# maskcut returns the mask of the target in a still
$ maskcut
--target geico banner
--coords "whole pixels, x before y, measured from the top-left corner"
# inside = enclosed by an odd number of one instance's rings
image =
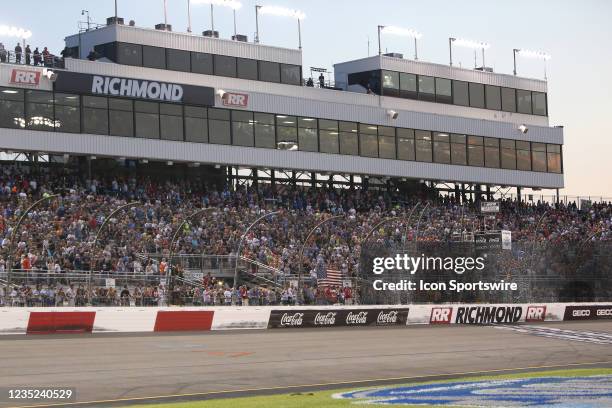
[[[304,309],[296,310],[292,309],[280,310],[272,310],[269,317],[268,328],[324,327],[370,326],[381,326],[406,325],[408,317],[409,308],[371,309],[340,309],[327,308],[323,309]]]
[[[564,320],[591,320],[608,319],[612,319],[612,304],[607,305],[576,305],[566,306],[564,316]]]
[[[134,79],[110,76],[86,74],[63,71],[59,72],[53,88],[57,91],[106,96],[122,97],[146,100],[168,102],[193,104],[205,106],[214,106],[214,88],[171,83],[150,80]]]

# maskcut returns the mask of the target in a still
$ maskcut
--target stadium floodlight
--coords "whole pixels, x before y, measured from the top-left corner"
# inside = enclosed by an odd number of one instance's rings
[[[522,57],[529,58],[540,59],[544,61],[544,76],[546,79],[546,61],[550,60],[551,56],[547,53],[541,51],[537,51],[522,49],[513,49],[513,62],[514,66],[513,73],[516,77],[517,73],[516,62],[516,58],[517,54]]]
[[[196,5],[210,5],[211,15],[211,29],[214,33],[214,6],[221,6],[230,8],[233,10],[234,28],[234,35],[236,35],[236,11],[242,7],[242,3],[237,0],[187,0]],[[191,21],[189,21],[189,26],[191,29]]]
[[[449,48],[450,66],[454,65],[453,64],[452,59],[452,46],[453,44],[460,47],[469,48],[476,50],[481,49],[482,51],[482,63],[483,69],[485,66],[485,50],[490,48],[490,44],[486,42],[470,40],[462,38],[449,37]]]
[[[408,29],[400,27],[394,26],[390,26],[378,25],[378,41],[379,55],[383,54],[382,53],[381,46],[381,32],[383,33],[402,36],[409,37],[414,39],[414,59],[418,60],[417,44],[417,40],[423,37],[421,33],[413,29]]]
[[[259,44],[259,32],[258,17],[259,13],[283,17],[288,17],[296,19],[298,24],[298,47],[301,51],[302,47],[301,40],[301,20],[304,20],[306,17],[305,13],[299,10],[293,9],[277,6],[268,6],[256,5],[255,8],[256,25],[255,42]]]
[[[32,36],[32,31],[23,28],[13,27],[15,26],[0,25],[0,37],[14,37],[19,38],[25,40]]]

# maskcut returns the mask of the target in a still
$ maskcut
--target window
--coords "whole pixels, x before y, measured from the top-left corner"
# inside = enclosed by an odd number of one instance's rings
[[[202,107],[188,106],[184,106],[185,124],[185,140],[191,142],[208,143],[208,132],[207,109]]]
[[[484,108],[485,104],[484,85],[475,83],[469,83],[469,92],[470,106],[478,108]]]
[[[275,149],[277,148],[275,136],[275,122],[273,114],[256,113],[254,114],[255,128],[255,146],[259,147]]]
[[[134,101],[135,119],[135,136],[141,138],[160,139],[159,113],[159,104],[154,102]]]
[[[181,141],[183,140],[183,117],[182,106],[177,104],[162,103],[160,106],[160,127],[161,139]]]
[[[359,153],[358,135],[357,130],[357,124],[353,122],[339,122],[339,145],[341,154],[352,155],[358,155]]]
[[[410,129],[398,128],[397,131],[397,158],[403,160],[408,160],[415,161],[415,151],[414,130]]]
[[[501,88],[502,110],[508,112],[516,112],[516,96],[515,89],[507,88]]]
[[[277,83],[280,82],[280,68],[278,63],[265,61],[259,61],[259,79],[262,81],[273,82]]]
[[[543,143],[531,143],[532,157],[532,171],[545,172],[547,171],[547,162],[546,145]]]
[[[434,162],[439,163],[443,163],[447,164],[451,163],[450,138],[449,134],[445,133],[439,133],[434,133],[433,146],[433,152]]]
[[[99,134],[108,134],[108,107],[107,98],[90,96],[82,96],[82,117],[83,131],[84,133]]]
[[[299,118],[298,123],[298,142],[299,150],[306,151],[310,151],[314,152],[318,151],[317,124],[317,120],[313,118]]]
[[[484,152],[485,162],[485,166],[491,168],[500,168],[500,159],[499,140],[495,138],[490,138],[486,137],[488,138],[484,138],[484,144],[485,148]]]
[[[467,156],[466,143],[467,139],[466,135],[455,134],[451,134],[451,163],[457,165],[467,165]]]
[[[80,96],[72,94],[55,93],[55,119],[56,129],[63,132],[78,133],[80,132]]]
[[[230,115],[230,111],[225,109],[210,108],[208,111],[209,125],[209,139],[210,143],[221,144],[227,145],[231,144]]]
[[[451,80],[447,79],[439,78],[435,78],[436,94],[436,102],[445,103],[453,103],[452,94]]]
[[[252,112],[242,111],[232,111],[232,141],[233,145],[244,146],[254,146],[254,121]]]
[[[544,93],[536,92],[532,92],[533,112],[533,114],[538,115],[546,116],[547,115],[547,111],[546,94]]]
[[[166,54],[164,48],[148,46],[143,46],[142,59],[143,66],[151,68],[164,69],[166,68]]]
[[[45,91],[25,90],[26,110],[26,127],[33,130],[54,131],[55,125],[53,103],[53,93]]]
[[[298,142],[297,135],[297,121],[295,116],[280,115],[276,115],[276,124],[277,142]]]
[[[435,81],[434,77],[419,75],[418,78],[418,98],[421,100],[431,101],[435,101]]]
[[[201,53],[197,52],[191,52],[191,71],[195,73],[213,75],[213,56],[210,54]]]
[[[501,168],[514,170],[517,168],[516,161],[516,153],[515,140],[502,139],[500,140],[501,150]]]
[[[396,97],[400,96],[399,87],[400,80],[399,79],[399,74],[398,72],[383,70],[382,75],[383,95]]]
[[[395,128],[391,127],[383,126],[378,126],[378,139],[379,147],[378,145],[379,155],[380,158],[394,159],[396,158],[395,133]]]
[[[125,43],[117,43],[117,63],[125,65],[142,66],[143,64],[143,54],[141,45]]]
[[[501,110],[501,91],[500,87],[488,85],[487,84],[485,88],[486,100],[486,105],[487,109]]]
[[[281,83],[287,84],[298,85],[302,85],[301,71],[301,67],[296,65],[282,64],[280,65],[281,73],[281,78],[280,76]]]
[[[359,135],[360,155],[367,157],[378,157],[378,128],[376,125],[364,124],[359,124]]]
[[[254,80],[257,80],[258,76],[257,67],[257,62],[256,60],[241,58],[237,58],[237,74],[238,78]]]
[[[531,171],[531,162],[530,143],[523,141],[516,141],[517,170]]]
[[[321,119],[319,121],[319,144],[320,152],[327,153],[339,153],[339,142],[338,121]]]
[[[215,75],[231,77],[236,77],[236,59],[235,57],[220,55],[214,55],[214,71]]]
[[[519,113],[532,114],[532,109],[531,92],[523,90],[516,90],[517,98],[517,110]]]
[[[471,166],[477,166],[484,167],[484,156],[483,137],[475,136],[468,136],[467,144],[468,150],[468,164]]]
[[[415,74],[401,73],[399,74],[400,84],[400,96],[403,98],[417,99],[418,96],[417,91],[417,77]]]
[[[561,173],[562,169],[561,156],[561,145],[547,144],[547,162],[548,172],[555,173]]]
[[[453,88],[453,103],[456,105],[469,106],[469,96],[468,83],[466,82],[453,80],[452,82]]]
[[[166,55],[167,69],[172,70],[185,72],[189,72],[191,70],[190,59],[190,52],[188,51],[173,49],[166,49]]]
[[[415,143],[416,153],[416,160],[424,162],[432,162],[432,143],[431,132],[427,131],[417,130],[415,132],[415,137],[416,145]]]
[[[108,99],[109,106],[109,127],[111,135],[115,136],[134,137],[134,124],[133,101],[128,99],[110,98]]]
[[[25,90],[20,89],[0,88],[0,127],[7,128],[21,128],[25,127],[24,91]]]

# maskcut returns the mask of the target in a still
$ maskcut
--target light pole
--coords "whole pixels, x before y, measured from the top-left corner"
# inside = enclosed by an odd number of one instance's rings
[[[482,52],[482,63],[483,69],[485,66],[485,50],[489,48],[490,44],[486,42],[470,40],[462,38],[449,37],[449,43],[450,63],[452,67],[452,45],[460,46],[461,47],[470,48],[474,50],[475,66],[476,68],[476,53],[479,48]]]
[[[91,294],[91,284],[94,266],[95,249],[99,240],[99,236],[110,220],[118,213],[124,209],[136,206],[140,202],[132,202],[122,205],[111,212],[98,229],[93,243],[91,249],[90,269],[88,279],[88,296],[92,295]]]
[[[187,7],[188,21],[188,25],[187,32],[190,33],[192,32],[192,28],[191,11],[191,0],[187,0]]]
[[[452,44],[456,39],[457,38],[449,37],[449,57],[450,61],[449,65],[452,67],[453,66],[452,51]]]
[[[284,17],[288,17],[296,19],[298,23],[298,46],[300,50],[302,48],[301,41],[301,20],[306,18],[306,14],[299,10],[284,8],[286,7],[272,6],[265,6],[255,5],[256,15],[256,42],[259,42],[258,13],[272,15]]]
[[[279,211],[275,211],[273,212],[267,213],[257,218],[254,222],[249,225],[242,235],[240,239],[235,257],[235,262],[234,279],[233,288],[235,289],[237,285],[238,279],[238,265],[240,258],[240,254],[242,250],[243,242],[246,236],[254,226],[258,224],[262,220],[268,217],[282,213]]]
[[[88,10],[82,10],[81,16],[86,15],[87,31],[90,31],[90,15]]]
[[[316,224],[311,230],[306,237],[300,249],[299,257],[298,274],[298,300],[303,303],[303,292],[302,288],[303,274],[303,255],[305,247],[309,239],[316,229],[329,222],[337,219],[344,218],[344,215],[339,215],[337,216],[332,216]]]
[[[173,262],[174,250],[174,246],[179,234],[182,230],[184,226],[194,218],[199,215],[205,212],[209,211],[213,211],[217,209],[216,207],[208,207],[197,210],[193,213],[185,218],[177,228],[174,233],[170,243],[170,250],[168,266],[167,281],[167,287],[170,288]]]
[[[382,52],[381,47],[381,33],[391,34],[413,38],[414,40],[414,59],[418,61],[418,55],[417,40],[423,37],[421,33],[413,29],[408,29],[400,27],[379,25],[378,30],[379,56]]]
[[[544,80],[547,76],[546,69],[546,62],[551,59],[551,56],[545,52],[541,51],[535,51],[523,49],[513,49],[513,55],[514,69],[513,71],[514,75],[517,75],[516,62],[516,58],[517,54],[522,57],[540,59],[544,61]]]
[[[7,274],[7,283],[6,285],[7,289],[5,294],[8,298],[9,292],[8,294],[11,283],[12,273],[12,255],[14,248],[14,242],[18,236],[17,234],[23,222],[30,212],[40,204],[46,201],[56,198],[60,196],[60,194],[51,195],[45,196],[35,202],[22,214],[14,228],[10,237],[9,250],[7,258],[8,269]]]

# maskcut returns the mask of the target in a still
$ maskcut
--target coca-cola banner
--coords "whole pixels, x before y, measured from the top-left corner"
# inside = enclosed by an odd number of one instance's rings
[[[361,309],[297,309],[271,310],[268,328],[316,327],[335,327],[358,326],[381,326],[406,325],[408,317],[409,309],[405,308],[373,309],[375,308]]]

